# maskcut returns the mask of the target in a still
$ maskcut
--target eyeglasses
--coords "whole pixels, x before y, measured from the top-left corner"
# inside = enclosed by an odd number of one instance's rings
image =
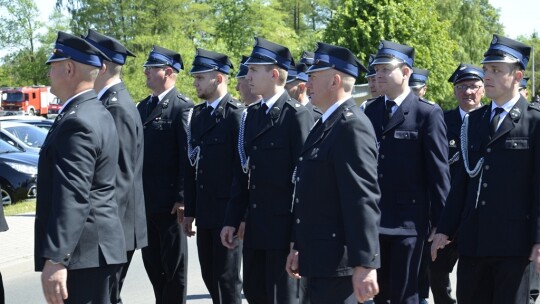
[[[481,88],[484,86],[478,85],[456,85],[455,88],[460,91],[466,91],[470,89],[471,91],[476,92]]]

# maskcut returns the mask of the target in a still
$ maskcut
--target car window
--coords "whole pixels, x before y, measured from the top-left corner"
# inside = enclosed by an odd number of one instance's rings
[[[0,154],[5,153],[18,152],[22,152],[19,149],[11,145],[5,141],[4,140],[0,140]]]
[[[38,148],[42,146],[47,134],[47,131],[37,127],[29,125],[19,125],[21,126],[5,127],[4,130],[5,130],[13,135],[30,147]]]

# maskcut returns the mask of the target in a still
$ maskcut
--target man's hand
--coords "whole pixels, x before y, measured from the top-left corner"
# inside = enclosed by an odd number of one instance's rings
[[[540,272],[540,244],[538,243],[534,245],[531,252],[530,258],[529,258],[535,265],[537,272]]]
[[[298,270],[298,251],[293,249],[292,248],[287,258],[286,264],[285,268],[290,277],[294,278],[295,279],[299,279],[300,277]]]
[[[67,283],[67,270],[65,266],[61,264],[54,264],[47,260],[42,271],[41,277],[42,287],[46,300],[48,304],[63,304],[64,300],[68,298]]]
[[[234,249],[237,245],[237,243],[235,239],[237,238],[234,234],[236,230],[236,228],[229,226],[224,226],[220,234],[222,245],[229,249]]]
[[[182,225],[182,223],[184,219],[184,204],[180,202],[176,202],[173,207],[170,214],[176,214],[178,224]]]
[[[377,274],[376,269],[370,269],[358,266],[353,269],[352,282],[354,291],[357,301],[361,302],[361,303],[371,299],[379,293],[379,287],[377,281]]]
[[[237,233],[238,239],[243,241],[244,239],[245,226],[245,222],[241,222]]]
[[[190,237],[195,235],[195,231],[193,231],[193,227],[192,227],[194,219],[194,217],[184,217],[183,226],[184,234],[185,232],[186,236]]]
[[[435,261],[437,257],[437,250],[439,249],[443,249],[446,245],[450,243],[450,241],[448,241],[448,236],[445,235],[440,233],[436,233],[432,238],[432,242],[431,251],[432,261]]]

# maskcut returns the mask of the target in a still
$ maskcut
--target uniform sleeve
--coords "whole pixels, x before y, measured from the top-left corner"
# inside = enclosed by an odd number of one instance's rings
[[[75,118],[64,118],[61,128],[57,132],[61,131],[62,135],[57,136],[58,140],[54,152],[54,163],[52,175],[53,181],[51,213],[47,224],[45,239],[42,250],[41,257],[58,261],[62,261],[67,253],[72,253],[78,243],[91,209],[88,199],[91,188],[96,161],[99,155],[97,138],[95,132]],[[114,188],[114,184],[108,187]]]
[[[187,159],[187,128],[188,118],[190,111],[194,106],[192,102],[188,102],[187,105],[181,108],[179,118],[180,119],[179,128],[177,134],[177,142],[179,154],[178,169],[177,180],[176,202],[184,202],[184,181],[187,168],[188,165],[186,161]]]
[[[313,116],[311,115],[310,111],[305,108],[301,108],[302,110],[297,111],[295,115],[295,119],[293,120],[293,124],[290,131],[292,134],[290,138],[291,156],[294,161],[295,166],[298,162],[298,158],[302,150],[305,141],[311,129],[314,124]]]
[[[378,227],[380,220],[380,212],[378,205],[380,198],[380,191],[377,179],[377,157],[378,153],[374,132],[368,119],[365,116],[362,120],[348,121],[335,143],[340,146],[334,149],[335,153],[332,156],[335,168],[335,174],[339,191],[339,201],[341,205],[343,224],[345,229],[349,263],[351,267],[361,266],[369,268],[380,268],[380,256]]]
[[[191,166],[188,154],[186,152],[186,157],[182,160],[185,162],[184,167],[185,167],[184,186],[184,198],[185,212],[185,216],[190,217],[195,217],[196,213],[196,194],[197,196],[196,189],[196,170],[195,166]],[[186,150],[187,148],[187,137],[186,139]]]
[[[428,179],[429,196],[431,207],[431,224],[436,227],[443,210],[450,187],[450,176],[448,164],[448,144],[446,138],[446,126],[444,122],[444,117],[441,108],[437,106],[433,106],[431,112],[427,115],[425,129],[426,134],[423,147]]]
[[[128,191],[130,190],[134,179],[134,170],[138,155],[137,157],[136,153],[141,150],[135,148],[142,143],[138,142],[135,122],[131,121],[127,112],[118,104],[114,104],[107,107],[107,109],[111,114],[114,120],[115,126],[120,139],[119,142],[120,149],[119,153],[116,188],[116,195],[118,206],[119,217],[123,219],[125,215],[127,204],[126,200],[128,199],[129,195]]]
[[[248,174],[244,173],[241,166],[240,158],[238,152],[238,134],[240,126],[241,115],[242,111],[240,109],[235,115],[230,123],[232,124],[233,136],[235,138],[233,150],[235,149],[234,153],[233,180],[231,187],[230,199],[227,205],[224,222],[224,226],[238,227],[241,221],[244,221],[246,216],[247,208],[249,197],[249,190],[247,189],[248,181]]]

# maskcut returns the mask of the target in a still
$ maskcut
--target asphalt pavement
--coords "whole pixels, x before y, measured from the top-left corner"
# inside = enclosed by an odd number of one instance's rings
[[[40,273],[34,272],[33,249],[34,214],[24,214],[6,217],[10,230],[0,233],[0,272],[2,273],[6,295],[6,304],[38,304],[45,303],[42,293],[40,281]],[[128,304],[147,304],[154,303],[153,291],[143,266],[140,250],[137,250],[134,256],[126,278],[122,293],[123,303]],[[211,300],[207,290],[202,280],[197,253],[195,237],[188,238],[188,273],[187,304],[212,304]],[[455,274],[452,279],[455,288]],[[244,298],[242,304],[248,303]]]
[[[40,279],[40,273],[34,272],[33,251],[34,214],[22,214],[24,215],[10,216],[6,217],[10,230],[0,233],[0,270],[2,274],[6,296],[6,304],[37,304],[46,303],[42,294]],[[134,256],[126,278],[122,293],[123,303],[128,304],[150,304],[155,302],[152,288],[145,271],[142,261],[140,250],[137,250]],[[212,304],[211,298],[203,282],[198,261],[195,237],[188,238],[188,273],[187,304]],[[248,303],[244,299],[242,303]]]

